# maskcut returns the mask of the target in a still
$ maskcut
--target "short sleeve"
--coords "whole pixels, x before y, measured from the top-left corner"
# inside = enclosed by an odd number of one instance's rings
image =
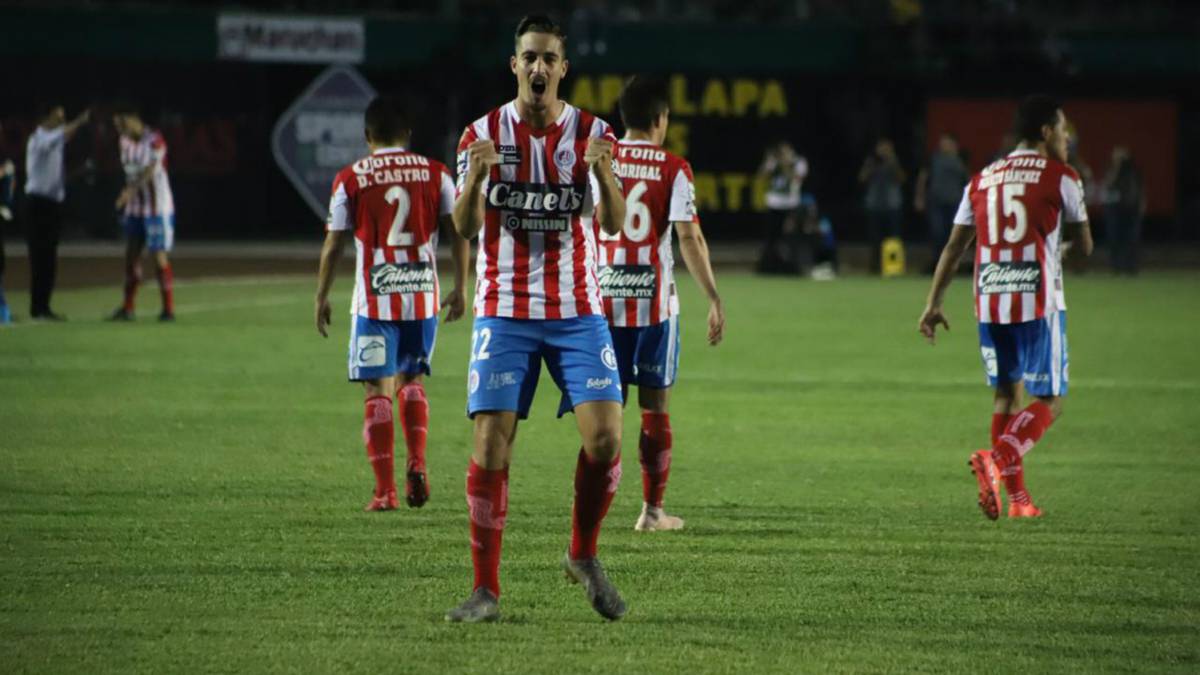
[[[456,174],[454,182],[454,194],[455,198],[460,195],[464,187],[469,167],[469,146],[480,138],[474,125],[468,125],[464,130],[459,142],[456,157]],[[485,178],[481,191],[486,193],[489,180]]]
[[[65,141],[65,128],[61,126],[55,129],[49,130],[37,129],[32,137],[30,146],[34,152],[43,153],[52,151],[62,146]]]
[[[691,169],[687,162],[683,162],[676,174],[673,181],[670,195],[668,221],[673,222],[681,222],[692,221],[696,216],[694,183]]]
[[[449,174],[448,170],[442,170],[441,174],[439,194],[439,215],[447,215],[453,212],[454,203],[457,192],[457,189]]]
[[[167,146],[161,134],[156,134],[150,143],[152,163],[156,165],[161,165],[165,160],[167,153]]]
[[[339,174],[334,183],[326,224],[326,231],[343,231],[351,229],[348,204],[348,196],[343,177]]]
[[[953,221],[954,225],[965,226],[975,226],[974,214],[970,198],[970,194],[971,184],[969,183],[963,188],[963,196]]]
[[[1060,181],[1060,191],[1063,204],[1062,217],[1064,222],[1073,223],[1084,222],[1088,220],[1082,182],[1077,175],[1065,172]]]

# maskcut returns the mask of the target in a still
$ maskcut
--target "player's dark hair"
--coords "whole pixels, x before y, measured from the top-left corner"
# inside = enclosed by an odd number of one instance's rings
[[[649,131],[659,116],[668,110],[668,99],[665,83],[658,79],[639,76],[632,76],[626,83],[619,99],[619,106],[621,118],[626,129],[635,129],[641,131]]]
[[[1058,100],[1046,95],[1039,94],[1030,96],[1021,101],[1016,112],[1013,131],[1019,141],[1039,142],[1043,140],[1042,126],[1055,126],[1062,105]]]
[[[558,38],[563,48],[564,54],[566,49],[567,37],[560,25],[547,15],[531,14],[523,17],[518,24],[514,35],[515,45],[519,45],[520,37],[529,32],[550,34]]]
[[[410,136],[412,127],[410,114],[404,102],[400,97],[392,95],[382,95],[374,98],[368,105],[364,114],[364,125],[373,140],[378,143],[407,140]]]

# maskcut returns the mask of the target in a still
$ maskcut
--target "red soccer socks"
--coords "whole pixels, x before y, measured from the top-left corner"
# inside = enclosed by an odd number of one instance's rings
[[[661,508],[669,474],[671,461],[672,435],[668,413],[643,411],[641,431],[639,439],[639,457],[642,473],[643,495],[645,504]]]
[[[474,589],[487,588],[496,598],[500,596],[499,576],[502,536],[506,518],[508,497],[508,469],[487,470],[470,461],[467,474],[466,496],[469,512],[472,559],[475,575]]]
[[[130,314],[134,311],[135,307],[136,294],[142,278],[142,272],[140,264],[135,262],[131,265],[127,266],[125,272],[125,278],[123,302],[122,307],[125,312]]]
[[[386,396],[374,396],[365,401],[363,436],[366,445],[367,455],[375,476],[375,497],[383,497],[395,492],[394,471],[394,427],[391,398]]]
[[[411,471],[426,471],[425,454],[429,415],[429,407],[425,392],[421,383],[414,381],[402,387],[399,392],[401,421],[407,449],[407,469]]]
[[[1022,457],[1029,452],[1053,422],[1053,413],[1048,405],[1040,401],[1035,401],[1011,419],[993,447],[993,458],[1005,483],[1010,502],[1023,505],[1032,504],[1024,484],[1023,475]]]
[[[173,314],[173,271],[171,265],[167,265],[157,269],[156,274],[162,299],[162,312],[165,316]]]
[[[572,518],[572,538],[569,553],[570,558],[576,560],[594,558],[601,524],[608,510],[620,482],[621,466],[619,454],[610,461],[592,459],[581,449],[578,456],[575,480],[575,497]]]
[[[993,413],[991,427],[991,446],[994,447],[996,445],[1012,417],[1012,416],[1006,413]]]

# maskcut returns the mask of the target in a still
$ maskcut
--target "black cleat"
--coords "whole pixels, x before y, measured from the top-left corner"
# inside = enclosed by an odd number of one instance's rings
[[[46,310],[35,313],[31,313],[30,318],[35,321],[64,322],[68,318],[64,315],[58,314],[50,310]]]
[[[498,599],[488,589],[481,587],[473,592],[470,597],[459,606],[448,611],[445,616],[445,621],[457,623],[476,623],[497,621],[500,617],[500,612],[498,606]]]
[[[106,321],[134,321],[135,319],[134,312],[126,310],[122,307],[115,310],[107,317]]]
[[[175,317],[173,312],[163,310],[159,315],[157,320],[160,322],[175,322]]]
[[[598,559],[594,558],[574,560],[568,554],[564,557],[563,568],[567,578],[574,583],[583,584],[589,600],[596,612],[606,619],[614,621],[623,617],[627,611],[626,605],[614,585],[609,581]]]
[[[406,501],[409,507],[414,508],[420,508],[428,501],[429,495],[429,490],[427,482],[427,477],[425,471],[416,471],[408,470],[406,478]]]

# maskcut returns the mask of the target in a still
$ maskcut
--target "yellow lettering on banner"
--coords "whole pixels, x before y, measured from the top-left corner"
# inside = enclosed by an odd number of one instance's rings
[[[744,117],[752,104],[757,102],[759,97],[760,87],[756,81],[744,79],[739,79],[734,81],[732,89],[733,109],[734,114],[739,117]]]
[[[623,81],[621,77],[613,75],[603,76],[600,82],[599,91],[599,107],[595,108],[584,108],[598,114],[606,114],[615,109],[623,87]]]
[[[667,134],[665,140],[665,148],[674,154],[685,157],[688,153],[689,145],[688,141],[689,135],[689,125],[683,122],[679,122],[672,120],[667,129]]]
[[[721,175],[721,181],[725,190],[726,201],[725,210],[732,212],[742,210],[742,192],[749,181],[747,174],[743,173],[726,173]]]
[[[770,181],[768,177],[762,176],[756,176],[753,181],[751,187],[751,206],[754,211],[759,212],[766,210],[766,195],[768,191]]]
[[[571,91],[569,98],[570,103],[578,108],[591,111],[595,109],[596,99],[593,80],[588,76],[582,76],[576,79]]]
[[[718,79],[714,79],[707,82],[701,101],[701,115],[716,115],[724,117],[729,115],[729,111],[730,105],[727,92],[724,83]]]
[[[707,173],[698,173],[694,175],[695,197],[695,206],[699,212],[720,210],[720,199],[718,191],[717,181],[714,175]]]
[[[768,80],[763,88],[762,97],[759,103],[759,117],[767,117],[772,115],[783,117],[787,116],[787,107],[786,96],[782,86],[777,80]]]
[[[670,80],[670,108],[672,115],[689,116],[696,114],[696,104],[688,99],[687,84],[687,78],[681,75],[673,75]]]

